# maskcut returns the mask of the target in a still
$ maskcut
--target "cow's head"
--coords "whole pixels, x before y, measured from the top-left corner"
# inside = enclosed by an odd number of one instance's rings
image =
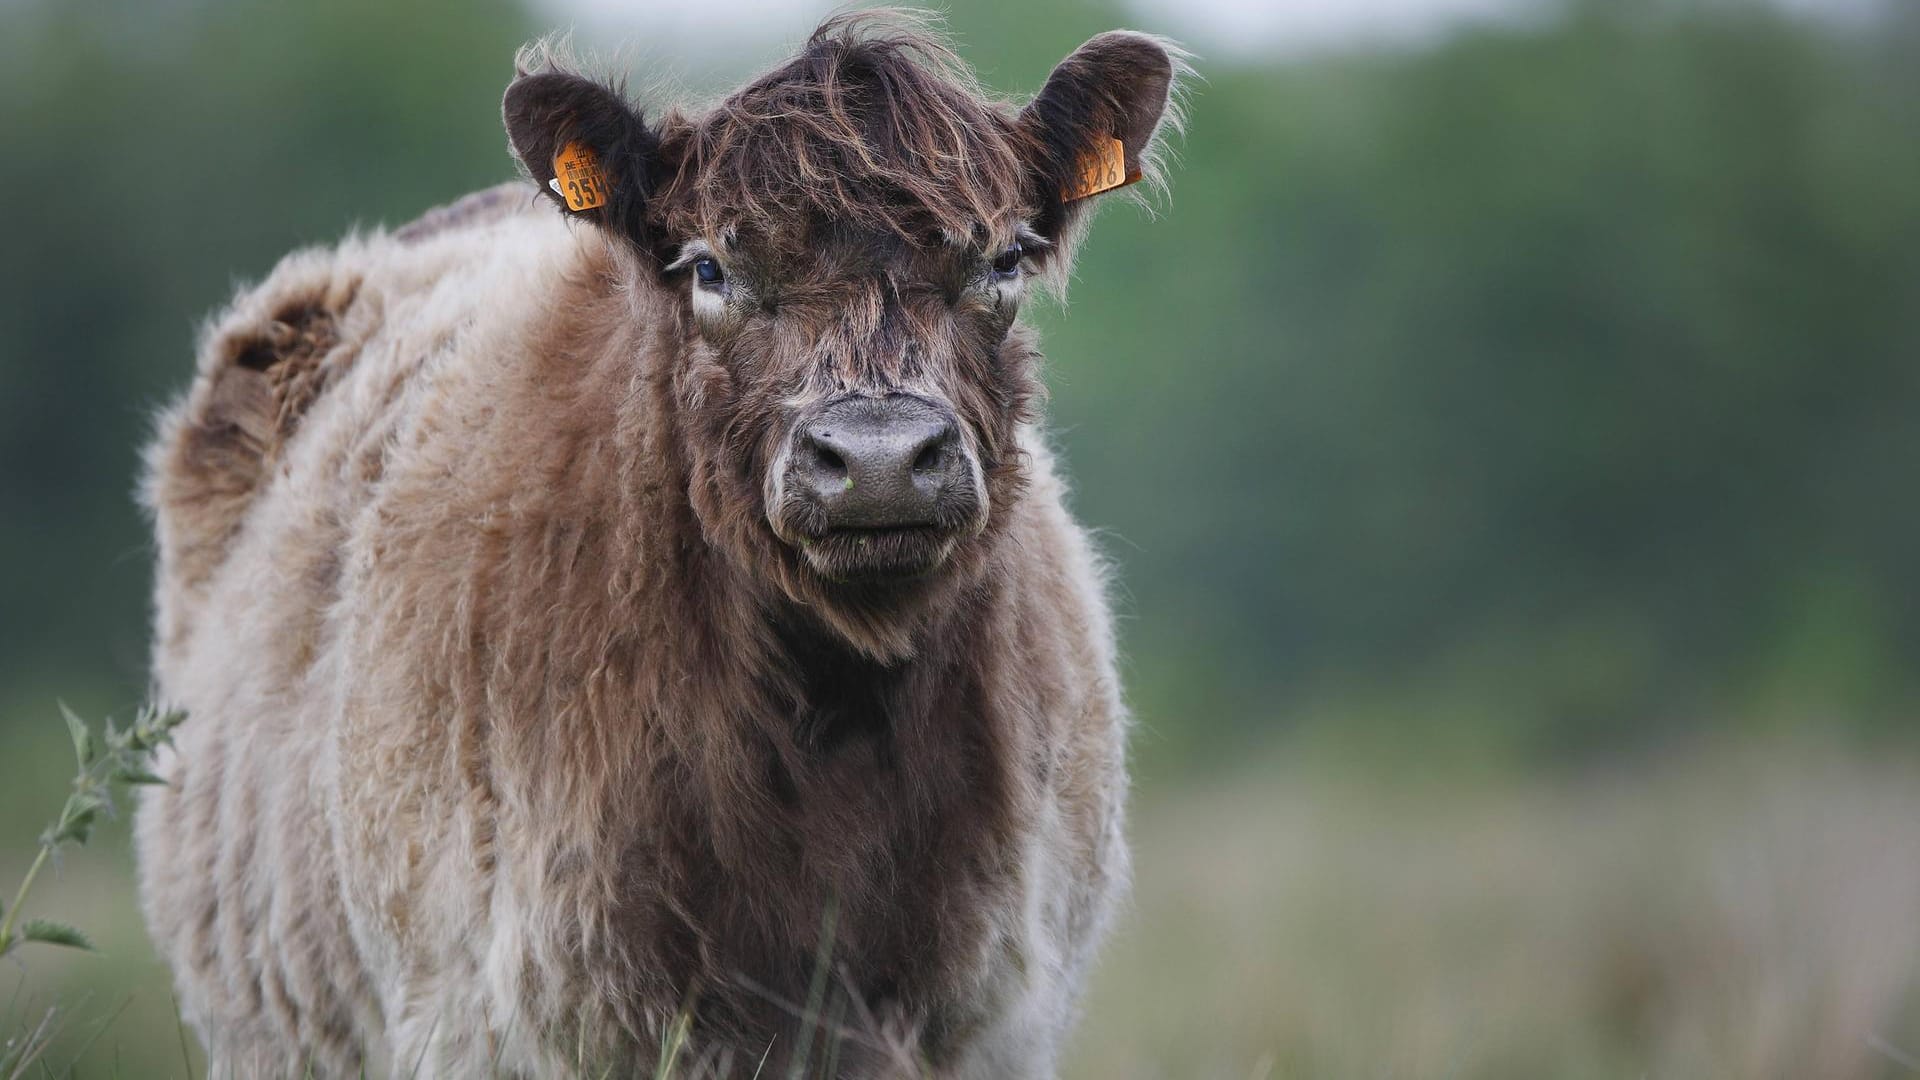
[[[936,37],[898,16],[852,15],[829,20],[792,59],[702,112],[647,120],[613,88],[565,69],[546,49],[524,53],[503,109],[513,146],[528,172],[565,211],[617,236],[640,292],[652,292],[673,328],[675,406],[694,509],[708,538],[876,656],[904,654],[928,600],[983,569],[1026,480],[1020,429],[1034,418],[1038,354],[1016,315],[1031,290],[1063,283],[1077,232],[1100,193],[1159,176],[1160,137],[1181,63],[1179,51],[1146,34],[1101,34],[1070,55],[1024,108],[989,99]]]

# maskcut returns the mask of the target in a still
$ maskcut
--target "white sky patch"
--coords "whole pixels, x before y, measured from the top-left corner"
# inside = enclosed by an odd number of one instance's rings
[[[1549,17],[1564,7],[1555,0],[1127,0],[1133,10],[1176,27],[1201,48],[1232,54],[1294,54],[1376,46],[1417,46],[1465,26],[1483,22],[1510,23]],[[1795,14],[1853,22],[1870,19],[1895,0],[1745,0],[1756,3],[1766,2]],[[1739,3],[1743,0],[1704,0],[1710,2]]]
[[[1418,44],[1473,21],[1512,20],[1537,14],[1547,7],[1541,0],[1197,0],[1131,0],[1130,7],[1156,21],[1163,21],[1203,51],[1294,54],[1365,46]]]
[[[1207,55],[1294,54],[1376,46],[1416,46],[1478,21],[1510,22],[1542,17],[1560,7],[1554,0],[1127,0],[1140,28],[1171,34]],[[738,66],[758,66],[772,44],[798,41],[827,13],[839,5],[828,0],[728,0],[721,6],[676,0],[535,0],[536,7],[557,24],[576,24],[587,42],[624,43],[653,57],[675,57],[693,71],[714,55],[748,51]],[[1853,22],[1868,19],[1891,4],[1911,0],[1767,0],[1795,14]]]
[[[820,0],[726,0],[724,4],[688,2],[684,0],[532,0],[532,7],[557,27],[575,27],[582,45],[619,47],[624,55],[635,52],[693,73],[717,59],[732,58],[734,69],[756,68],[773,58],[768,49],[773,43],[798,43],[837,4]]]

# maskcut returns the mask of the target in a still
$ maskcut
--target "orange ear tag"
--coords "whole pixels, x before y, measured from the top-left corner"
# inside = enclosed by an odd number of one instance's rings
[[[1135,183],[1143,177],[1138,169],[1130,171],[1126,168],[1124,146],[1119,138],[1108,137],[1098,142],[1078,159],[1075,178],[1061,191],[1062,202],[1069,202]]]
[[[607,183],[595,153],[580,142],[569,142],[553,158],[554,189],[564,200],[571,211],[578,212],[603,206],[607,201]]]

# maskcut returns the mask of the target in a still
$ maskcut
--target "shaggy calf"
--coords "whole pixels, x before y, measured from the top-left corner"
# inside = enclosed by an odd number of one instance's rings
[[[645,1071],[675,1046],[685,1074],[1049,1076],[1125,872],[1123,715],[1098,559],[1070,515],[1039,427],[1039,352],[1016,313],[1027,290],[1060,281],[1094,196],[1157,173],[1179,54],[1139,33],[1103,33],[1069,56],[1024,108],[988,100],[937,38],[899,15],[831,19],[788,61],[704,111],[645,118],[611,89],[529,49],[504,99],[509,141],[533,183],[478,193],[398,230],[292,255],[210,327],[190,392],[163,418],[146,487],[159,538],[155,663],[158,695],[190,716],[137,825],[146,917],[218,1074],[608,1075]]]

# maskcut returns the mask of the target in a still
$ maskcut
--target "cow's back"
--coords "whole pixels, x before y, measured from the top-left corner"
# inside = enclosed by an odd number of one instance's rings
[[[138,828],[143,898],[152,933],[176,973],[181,1005],[224,1071],[267,1076],[302,1065],[261,1057],[263,1047],[308,1046],[320,1073],[355,1071],[363,1044],[377,1044],[381,1010],[341,910],[328,803],[328,709],[345,674],[330,659],[346,538],[376,491],[389,453],[406,441],[437,377],[472,358],[481,340],[529,299],[530,283],[569,247],[565,225],[536,208],[530,187],[511,185],[470,196],[392,234],[379,233],[288,256],[262,284],[244,291],[204,334],[193,386],[162,418],[148,457],[147,496],[160,545],[156,583],[155,694],[189,714],[162,772],[170,781],[143,801]]]
[[[395,232],[348,239],[337,246],[304,250],[288,256],[258,285],[248,287],[203,330],[193,384],[163,416],[149,450],[145,494],[160,541],[158,645],[163,655],[192,631],[195,608],[250,533],[246,523],[267,494],[288,498],[293,439],[331,389],[354,378],[362,384],[354,401],[335,404],[328,421],[334,438],[374,428],[401,403],[403,392],[482,308],[490,287],[511,276],[515,247],[555,233],[558,224],[535,210],[532,190],[522,183],[484,190],[432,211]],[[383,344],[390,347],[375,366],[362,359]],[[311,477],[300,477],[299,497],[312,499]]]

